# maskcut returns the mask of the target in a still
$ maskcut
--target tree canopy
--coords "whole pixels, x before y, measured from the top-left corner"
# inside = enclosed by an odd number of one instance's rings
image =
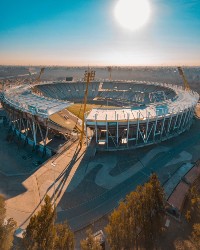
[[[88,231],[87,229],[86,235],[87,233],[87,238],[81,241],[81,249],[84,250],[102,250],[102,248],[99,241],[96,239],[95,238],[93,234],[92,235],[92,231],[90,228]]]
[[[200,246],[200,223],[197,223],[193,225],[192,238],[193,242],[199,250]]]
[[[126,196],[126,200],[120,203],[119,207],[110,215],[109,219],[109,223],[105,229],[107,233],[108,242],[112,250],[125,249],[123,250],[138,248],[141,244],[147,249],[151,249],[155,245],[155,241],[158,235],[161,231],[162,223],[162,215],[164,208],[165,201],[163,188],[161,187],[160,183],[156,174],[152,174],[148,182],[143,185],[137,187],[136,191],[132,192]]]
[[[0,249],[3,250],[10,250],[13,245],[13,237],[14,231],[16,227],[16,223],[12,218],[6,219],[6,213],[5,202],[4,197],[0,195]]]
[[[40,211],[36,215],[32,216],[29,223],[23,236],[22,245],[26,250],[52,250],[57,249],[55,250],[70,249],[68,250],[74,249],[74,236],[66,222],[63,224],[59,224],[55,225],[56,214],[54,209],[51,203],[50,196],[45,196],[45,202]]]

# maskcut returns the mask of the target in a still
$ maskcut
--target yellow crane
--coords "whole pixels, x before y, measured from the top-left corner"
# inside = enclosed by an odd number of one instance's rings
[[[88,91],[88,86],[90,82],[90,81],[94,80],[95,76],[95,71],[92,71],[88,69],[89,70],[85,71],[84,77],[84,81],[86,81],[86,88],[84,96],[84,105],[83,110],[82,123],[82,127],[80,139],[80,148],[82,148],[83,141],[84,131],[85,115],[86,107],[87,103]]]
[[[41,68],[40,72],[38,77],[37,77],[35,82],[39,82],[42,74],[44,73],[45,68]]]
[[[185,90],[189,91],[190,89],[190,87],[187,80],[182,68],[180,67],[178,67],[178,71],[180,76],[182,77],[184,84]]]
[[[30,85],[33,84],[31,85],[38,83],[40,80],[41,76],[44,72],[45,68],[41,68],[40,71],[39,75],[38,76],[33,82],[29,83]],[[38,87],[33,86],[35,87],[32,87],[32,91],[36,93],[40,93],[37,88]],[[29,70],[29,74],[31,77],[31,73]]]

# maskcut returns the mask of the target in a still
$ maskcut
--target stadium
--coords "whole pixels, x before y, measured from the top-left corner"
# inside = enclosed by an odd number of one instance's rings
[[[194,114],[194,110],[199,98],[198,94],[191,90],[185,90],[183,87],[165,83],[134,81],[97,81],[89,83],[87,103],[91,107],[84,115],[86,143],[95,145],[96,150],[105,150],[109,151],[118,150],[125,150],[144,146],[161,142],[176,136],[190,128]],[[9,88],[4,91],[3,104],[9,118],[9,122],[16,134],[29,143],[43,151],[52,153],[52,145],[56,136],[65,140],[59,146],[56,152],[60,150],[62,145],[78,139],[78,133],[81,129],[81,119],[79,119],[86,86],[86,83],[82,81],[71,82],[62,81],[58,82],[43,82],[39,84],[17,86]],[[76,112],[71,112],[69,108],[76,104]]]

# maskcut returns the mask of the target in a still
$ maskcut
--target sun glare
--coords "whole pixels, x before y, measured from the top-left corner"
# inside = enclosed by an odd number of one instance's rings
[[[145,25],[149,19],[150,15],[150,5],[148,0],[119,0],[116,5],[114,11],[115,17],[122,27],[133,31],[138,29]]]

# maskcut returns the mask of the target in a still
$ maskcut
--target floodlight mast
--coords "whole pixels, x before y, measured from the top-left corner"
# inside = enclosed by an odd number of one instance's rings
[[[88,93],[88,86],[90,82],[90,81],[94,80],[95,76],[95,71],[89,70],[89,69],[85,71],[84,77],[84,81],[86,81],[86,88],[84,96],[84,106],[83,110],[82,123],[82,129],[80,139],[80,148],[82,148],[83,141],[84,129],[85,116],[86,108]]]

